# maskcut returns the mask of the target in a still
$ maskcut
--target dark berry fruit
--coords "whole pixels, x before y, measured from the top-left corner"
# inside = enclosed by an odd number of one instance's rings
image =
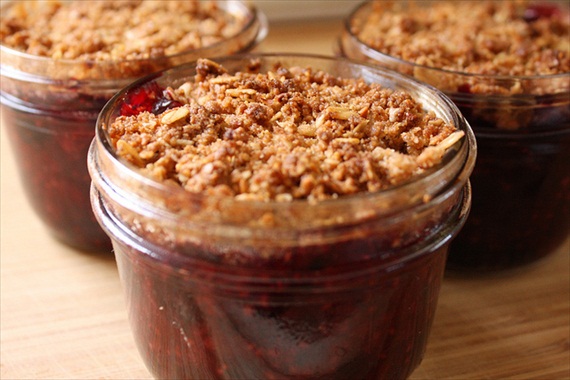
[[[549,18],[555,15],[560,13],[559,7],[553,4],[540,4],[536,3],[538,4],[533,4],[528,6],[524,12],[523,19],[527,22],[533,22],[541,18]]]
[[[131,116],[136,115],[142,112],[150,112],[156,114],[162,113],[166,110],[180,105],[179,103],[169,98],[165,90],[155,82],[149,82],[139,88],[137,88],[128,93],[120,111],[122,116]]]

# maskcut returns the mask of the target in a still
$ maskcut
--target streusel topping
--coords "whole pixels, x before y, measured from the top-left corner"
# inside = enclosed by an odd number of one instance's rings
[[[252,61],[250,70],[231,74],[214,61],[198,60],[195,79],[175,88],[169,88],[164,91],[173,107],[157,113],[147,111],[120,116],[106,127],[118,154],[156,180],[173,182],[194,193],[215,194],[243,199],[288,201],[294,199],[318,200],[362,192],[374,192],[403,183],[440,163],[444,152],[463,136],[463,132],[427,111],[408,93],[383,87],[376,83],[368,84],[363,80],[336,77],[322,71],[299,67],[278,67],[266,73],[259,72],[256,61]]]
[[[560,74],[570,72],[570,15],[567,7],[522,1],[436,1],[425,7],[410,0],[411,8],[396,7],[392,2],[377,1],[366,22],[361,27],[353,26],[352,32],[368,45],[381,52],[417,64],[454,71],[479,74],[515,76]]]
[[[2,45],[31,54],[56,59],[73,59],[89,61],[96,61],[144,59],[170,55],[211,45],[239,33],[247,21],[220,9],[215,1],[133,0],[61,1],[49,0],[47,1],[18,1],[2,9],[2,15],[0,19],[0,41]]]

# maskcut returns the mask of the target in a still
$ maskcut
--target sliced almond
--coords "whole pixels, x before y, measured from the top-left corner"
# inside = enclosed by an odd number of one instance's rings
[[[171,124],[188,116],[190,112],[188,108],[184,107],[179,107],[174,109],[173,109],[164,113],[161,117],[161,123],[164,124]]]

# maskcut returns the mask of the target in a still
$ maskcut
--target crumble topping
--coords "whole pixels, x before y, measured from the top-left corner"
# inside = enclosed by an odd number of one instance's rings
[[[392,2],[376,1],[363,26],[352,25],[352,32],[369,46],[384,53],[416,64],[460,72],[488,75],[523,76],[570,73],[570,13],[560,4],[530,3],[526,1],[506,1],[436,1],[425,7],[411,1],[408,9],[397,8]]]
[[[197,62],[195,79],[175,88],[168,88],[164,91],[173,107],[156,113],[146,110],[139,113],[119,116],[106,128],[119,156],[131,163],[156,180],[176,183],[189,192],[233,196],[237,199],[289,201],[293,199],[321,200],[361,192],[374,192],[403,183],[440,163],[446,150],[463,136],[463,132],[427,111],[408,93],[383,87],[375,83],[368,84],[361,79],[340,78],[308,67],[277,67],[266,73],[259,72],[257,62],[252,61],[249,70],[232,74],[215,62],[204,59]]]
[[[215,1],[134,0],[62,1],[49,0],[47,1],[18,1],[3,8],[0,20],[0,41],[2,45],[34,55],[48,57],[55,59],[69,59],[87,61],[132,60],[166,56],[211,45],[238,34],[246,24],[246,20],[219,8]]]

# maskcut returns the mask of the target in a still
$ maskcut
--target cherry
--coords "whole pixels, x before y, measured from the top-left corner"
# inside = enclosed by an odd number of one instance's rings
[[[131,116],[136,115],[142,112],[150,112],[156,114],[162,113],[166,110],[180,105],[179,103],[169,98],[163,88],[159,86],[157,82],[150,82],[127,93],[126,98],[121,107],[120,112],[122,116]]]
[[[527,22],[533,22],[541,18],[547,18],[551,17],[560,13],[559,7],[553,4],[540,4],[536,3],[538,4],[533,4],[528,6],[524,12],[523,19]]]

